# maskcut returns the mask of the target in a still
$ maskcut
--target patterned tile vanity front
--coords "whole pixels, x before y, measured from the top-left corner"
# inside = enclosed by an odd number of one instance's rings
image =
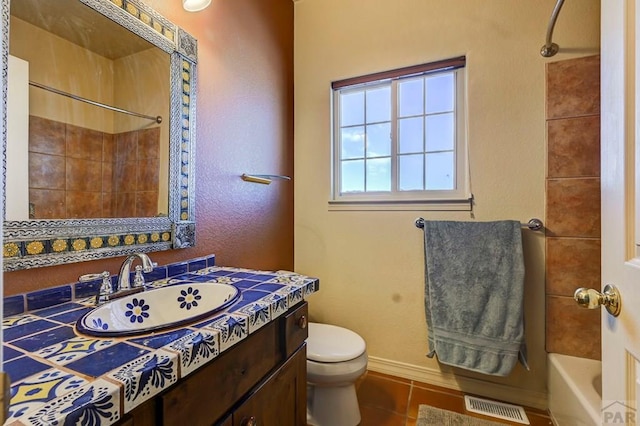
[[[234,285],[240,289],[241,295],[233,305],[209,318],[186,326],[128,338],[97,338],[78,334],[74,322],[93,307],[93,297],[68,300],[64,299],[62,304],[24,312],[16,308],[16,295],[10,302],[16,314],[4,318],[4,369],[12,379],[10,417],[6,424],[25,425],[68,424],[103,425],[115,423],[125,414],[190,374],[281,315],[308,295],[318,290],[319,280],[289,272],[271,272],[212,266],[212,257],[207,260],[161,267],[154,277],[159,279],[148,284],[152,288],[183,283],[217,282]],[[86,296],[86,287],[79,290],[74,288],[76,296]],[[25,295],[24,300],[38,300],[38,295]]]

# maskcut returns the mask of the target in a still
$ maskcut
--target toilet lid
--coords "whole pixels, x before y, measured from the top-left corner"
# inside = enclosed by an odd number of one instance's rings
[[[356,333],[352,331],[341,327],[325,324],[309,323],[307,343],[307,359],[318,362],[338,362],[347,361],[358,357],[364,353],[366,348],[364,340]]]

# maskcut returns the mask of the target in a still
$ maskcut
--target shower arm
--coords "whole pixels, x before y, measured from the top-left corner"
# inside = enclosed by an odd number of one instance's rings
[[[564,0],[558,0],[553,10],[547,29],[546,42],[544,46],[542,46],[540,53],[543,57],[551,57],[555,55],[559,50],[559,46],[555,43],[552,42],[552,37],[554,29],[555,24],[559,13],[564,3]]]

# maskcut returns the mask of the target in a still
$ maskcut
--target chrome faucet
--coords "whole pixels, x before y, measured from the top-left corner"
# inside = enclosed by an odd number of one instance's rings
[[[96,307],[110,300],[112,294],[114,293],[110,275],[109,271],[105,271],[101,273],[90,274],[86,274],[79,277],[79,282],[88,282],[97,280],[101,278],[102,281],[95,298]]]
[[[127,257],[123,263],[120,270],[117,291],[128,290],[134,288],[143,288],[144,283],[144,279],[142,275],[142,272],[148,273],[152,271],[157,264],[151,261],[148,255],[144,253],[137,253]],[[134,287],[131,286],[130,279],[131,267],[136,258],[140,259],[142,266],[136,266],[135,270]]]
[[[145,253],[137,253],[127,257],[121,267],[117,284],[113,286],[109,272],[105,271],[99,274],[88,274],[80,276],[78,281],[85,282],[101,279],[102,281],[101,285],[96,296],[96,305],[100,305],[108,301],[122,297],[134,293],[144,291],[144,282],[143,272],[147,273],[152,271],[157,264],[150,259]],[[136,258],[139,258],[142,264],[135,267],[135,276],[132,287],[130,280],[131,267]]]

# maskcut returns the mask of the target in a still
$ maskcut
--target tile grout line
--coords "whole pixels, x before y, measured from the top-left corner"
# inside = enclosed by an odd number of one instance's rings
[[[405,414],[405,425],[409,418],[409,413],[411,408],[412,394],[413,396],[414,386],[414,382],[412,379],[409,385],[409,390],[407,404]]]

